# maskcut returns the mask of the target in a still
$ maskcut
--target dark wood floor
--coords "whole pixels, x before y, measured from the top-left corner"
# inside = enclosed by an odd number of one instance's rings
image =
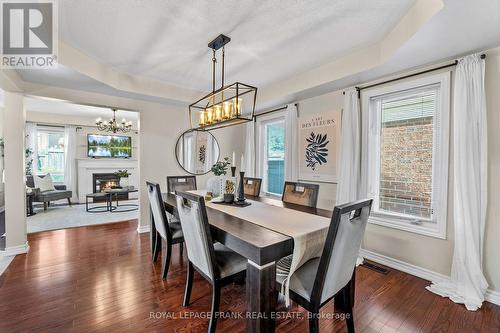
[[[186,263],[175,248],[173,264],[166,282],[160,279],[160,263],[153,265],[150,259],[148,234],[136,234],[137,221],[38,233],[29,235],[30,251],[28,255],[18,255],[7,270],[0,278],[0,332],[36,331],[41,332],[88,332],[92,331],[109,332],[206,332],[207,320],[203,318],[179,319],[180,316],[203,316],[210,307],[211,290],[203,278],[196,274],[192,297],[192,304],[188,309],[181,306],[184,287]],[[432,294],[424,289],[429,282],[392,269],[385,275],[360,266],[357,272],[356,305],[354,311],[356,332],[500,332],[500,307],[487,303],[478,312],[467,312],[464,307]],[[243,285],[234,285],[223,288],[221,310],[228,316],[243,312],[245,308],[244,299],[245,289]],[[291,309],[292,318],[277,319],[277,332],[307,332],[306,312],[294,305]],[[218,332],[245,332],[245,321],[241,319],[221,319],[218,324]],[[321,319],[321,332],[346,332],[345,326],[342,320]],[[323,311],[333,313],[333,305],[329,304]],[[281,303],[279,310],[282,317],[287,313]],[[163,318],[151,318],[151,312],[156,315]]]

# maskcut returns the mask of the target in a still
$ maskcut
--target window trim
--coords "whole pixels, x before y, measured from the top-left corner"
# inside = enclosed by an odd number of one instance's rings
[[[285,122],[285,112],[277,112],[256,118],[255,126],[255,134],[257,151],[256,162],[256,171],[257,177],[262,179],[262,188],[261,192],[267,197],[279,199],[281,200],[281,195],[274,193],[265,191],[266,187],[266,182],[264,166],[264,156],[266,153],[266,145],[261,145],[260,142],[266,142],[265,136],[266,132],[262,130],[263,126],[270,123],[281,121]],[[285,151],[287,148],[285,144]]]
[[[380,112],[373,113],[374,98],[389,94],[401,93],[405,91],[439,84],[439,90],[437,96],[437,111],[434,119],[439,125],[439,131],[433,131],[433,155],[432,188],[433,201],[435,205],[433,213],[433,218],[436,222],[424,219],[416,219],[402,214],[373,211],[369,219],[370,223],[405,231],[441,239],[447,239],[448,178],[449,160],[449,139],[450,133],[449,129],[450,115],[450,71],[445,72],[412,80],[384,86],[363,92],[361,103],[363,112],[362,165],[362,180],[361,193],[368,197],[373,197],[370,186],[379,179],[380,164],[373,161],[380,160],[380,146],[380,141],[374,143],[371,139],[377,132],[373,133],[375,116],[377,127],[380,123]],[[373,176],[376,171],[376,179],[369,183]],[[419,224],[414,224],[415,220],[419,220]]]

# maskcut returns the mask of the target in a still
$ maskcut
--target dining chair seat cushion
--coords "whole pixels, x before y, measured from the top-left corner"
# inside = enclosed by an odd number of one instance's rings
[[[172,239],[174,240],[183,238],[183,234],[182,230],[181,225],[179,222],[175,222],[173,223],[169,223],[168,225],[172,234]]]
[[[316,277],[319,264],[321,258],[313,258],[305,263],[298,269],[294,272],[290,279],[289,285],[289,289],[301,296],[307,300],[310,301],[311,296],[314,283]],[[276,279],[279,284],[282,285],[283,281],[286,277],[286,275],[280,274],[276,274]]]
[[[247,259],[238,254],[220,243],[215,243],[214,246],[216,260],[219,270],[221,278],[236,274],[246,270]]]

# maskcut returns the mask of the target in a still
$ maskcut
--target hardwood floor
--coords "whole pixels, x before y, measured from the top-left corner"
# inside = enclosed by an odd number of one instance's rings
[[[161,279],[161,259],[154,266],[150,259],[149,234],[137,234],[137,221],[29,234],[30,252],[26,255],[18,255],[4,274],[0,278],[0,332],[36,331],[41,332],[156,332],[207,332],[208,319],[202,318],[210,310],[211,290],[208,283],[196,272],[191,299],[193,304],[186,309],[181,306],[183,297],[186,269],[186,261],[179,255],[178,246],[174,246],[174,252],[167,282]],[[500,307],[486,302],[478,312],[468,312],[464,307],[426,291],[427,281],[392,269],[385,275],[360,266],[357,271],[355,317],[356,332],[500,332]],[[280,317],[289,316],[277,319],[277,332],[308,332],[307,312],[294,304],[288,313],[281,302],[278,308]],[[221,308],[224,317],[237,316],[244,311],[245,285],[232,285],[222,289]],[[245,319],[219,319],[217,332],[245,332]],[[345,323],[340,319],[320,319],[321,332],[346,332]],[[323,314],[333,313],[333,303],[323,309]]]

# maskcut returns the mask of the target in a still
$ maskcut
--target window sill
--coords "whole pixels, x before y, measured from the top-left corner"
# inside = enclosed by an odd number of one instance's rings
[[[396,217],[388,214],[378,213],[373,212],[369,218],[369,222],[373,224],[391,228],[404,231],[422,235],[440,239],[446,239],[446,223],[439,223],[423,222],[419,225],[411,224],[410,219],[400,217]]]

